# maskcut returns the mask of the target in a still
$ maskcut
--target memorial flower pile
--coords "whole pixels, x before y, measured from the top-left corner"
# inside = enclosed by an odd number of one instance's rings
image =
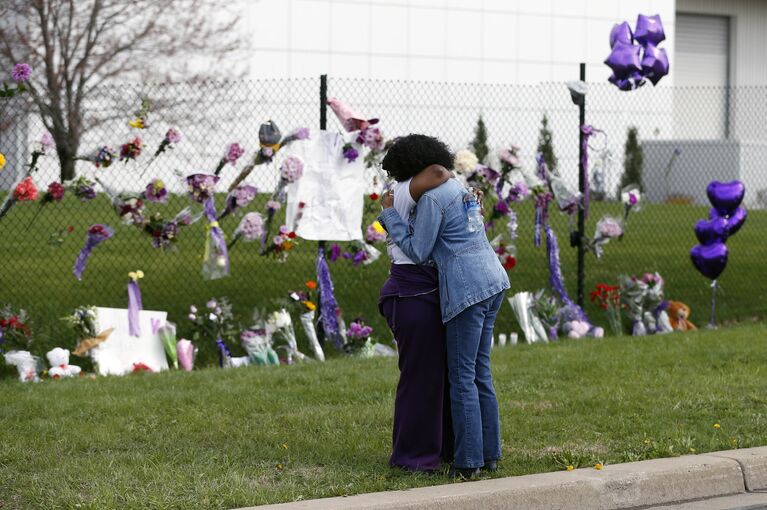
[[[32,336],[28,311],[21,309],[16,310],[10,304],[6,304],[0,310],[0,351],[6,353],[16,350],[28,350],[32,342]]]
[[[622,306],[621,301],[620,287],[610,285],[603,283],[597,283],[595,290],[590,293],[591,302],[595,302],[598,306],[607,312],[608,317],[608,321],[614,335],[618,336],[622,334],[621,310]]]

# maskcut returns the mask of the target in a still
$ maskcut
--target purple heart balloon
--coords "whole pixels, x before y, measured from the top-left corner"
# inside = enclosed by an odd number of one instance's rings
[[[658,49],[655,45],[649,44],[645,47],[643,57],[641,63],[644,76],[648,79],[655,85],[659,82],[662,77],[668,74],[669,70],[669,63],[667,54],[665,49]]]
[[[738,232],[745,222],[746,221],[747,213],[746,209],[742,207],[738,207],[730,216],[726,218],[727,228],[727,237],[731,236]]]
[[[730,216],[738,207],[742,201],[745,193],[745,185],[740,181],[735,180],[725,183],[714,181],[710,182],[707,187],[707,195],[712,206],[716,209],[720,216]]]
[[[723,272],[727,264],[728,256],[728,247],[723,243],[715,243],[707,246],[699,245],[694,246],[690,251],[690,256],[693,264],[698,271],[704,276],[712,280],[717,279],[719,275]]]
[[[628,44],[618,41],[613,48],[609,56],[605,59],[604,63],[610,67],[617,79],[622,79],[629,78],[632,73],[641,71],[641,62],[640,60],[641,46]]]
[[[694,228],[697,239],[703,245],[709,245],[725,241],[728,233],[727,228],[727,219],[719,217],[709,220],[700,220],[696,223]]]
[[[639,14],[637,20],[634,36],[637,41],[644,46],[648,44],[656,45],[665,40],[665,35],[662,24],[661,19],[659,15],[649,16]]]
[[[632,31],[629,23],[624,21],[622,23],[614,25],[610,32],[609,40],[611,48],[615,46],[616,42],[620,42],[631,45],[634,41]]]

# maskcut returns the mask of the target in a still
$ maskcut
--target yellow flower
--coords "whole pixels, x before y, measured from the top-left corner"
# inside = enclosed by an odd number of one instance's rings
[[[597,470],[602,470],[603,466],[603,464],[602,463],[598,463],[593,467]]]
[[[696,449],[694,448],[689,448],[690,453],[696,453]]]
[[[574,466],[573,465],[569,465],[566,467],[567,471],[572,471],[574,470]]]
[[[283,443],[281,446],[282,448],[287,450],[288,449],[288,445],[287,443]]]
[[[128,273],[129,278],[134,281],[136,281],[144,277],[144,272],[140,270],[136,270],[138,271]]]
[[[137,118],[135,119],[130,121],[129,124],[130,127],[138,129],[143,129],[146,127],[145,122],[143,118]]]
[[[720,429],[721,427],[722,426],[718,423],[716,423],[712,426],[716,429]]]
[[[0,170],[2,170],[6,164],[6,159],[3,153],[0,152]]]
[[[306,308],[307,310],[312,311],[316,310],[316,306],[313,302],[309,301],[302,301],[302,303]]]
[[[278,463],[276,467],[279,470],[283,470],[284,467],[282,463]]]
[[[377,220],[372,223],[373,228],[377,234],[383,234],[386,232],[382,225]]]

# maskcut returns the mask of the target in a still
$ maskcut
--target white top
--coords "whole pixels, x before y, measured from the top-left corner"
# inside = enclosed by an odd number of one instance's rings
[[[416,204],[409,192],[409,186],[412,178],[402,182],[395,182],[392,188],[394,192],[394,199],[393,206],[402,219],[407,223],[409,219],[411,211]],[[387,238],[387,251],[390,259],[393,264],[414,264],[396,244],[389,235]]]

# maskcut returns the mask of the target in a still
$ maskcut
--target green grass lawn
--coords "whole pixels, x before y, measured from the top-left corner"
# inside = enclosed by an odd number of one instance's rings
[[[31,229],[25,228],[40,206],[29,203],[17,204],[0,223],[3,241],[0,245],[0,301],[30,309],[34,322],[35,340],[34,353],[42,355],[53,346],[74,347],[76,340],[58,319],[80,305],[127,307],[126,283],[128,272],[140,269],[147,275],[141,282],[145,309],[168,310],[170,319],[178,323],[181,337],[190,334],[185,318],[190,303],[204,304],[210,297],[229,296],[241,325],[248,326],[253,308],[273,306],[273,301],[315,277],[316,242],[302,241],[285,264],[258,255],[257,243],[239,243],[231,252],[231,277],[207,282],[199,275],[205,236],[203,221],[181,232],[177,251],[167,253],[151,248],[149,239],[135,228],[120,224],[103,194],[94,201],[83,203],[68,195],[62,203],[47,205]],[[620,273],[639,274],[658,270],[666,279],[666,297],[684,302],[693,308],[692,321],[700,325],[709,321],[710,283],[694,270],[687,254],[696,241],[692,230],[695,221],[708,215],[707,207],[647,204],[640,212],[631,215],[628,232],[622,241],[608,244],[602,261],[587,253],[586,294],[599,282],[614,283]],[[726,322],[766,316],[767,304],[767,279],[763,278],[767,249],[763,234],[767,229],[767,211],[750,211],[747,223],[728,243],[730,254],[729,266],[720,279],[718,318]],[[353,267],[347,260],[331,264],[337,298],[347,322],[361,315],[375,328],[377,340],[389,341],[389,332],[377,309],[378,290],[388,275],[388,262],[384,253],[380,260],[368,266]],[[545,246],[533,247],[533,207],[529,202],[519,206],[518,266],[511,272],[512,291],[535,290],[549,285]],[[100,222],[116,227],[115,237],[95,248],[83,280],[78,282],[70,271],[89,225]],[[570,294],[575,299],[576,250],[569,248],[567,218],[552,210],[551,220],[559,239],[563,271]],[[622,205],[614,203],[594,203],[586,231],[590,236],[601,214],[621,215]],[[189,202],[185,197],[174,196],[169,205],[153,205],[148,208],[172,216]],[[58,248],[46,243],[51,233],[72,224],[76,231]],[[498,319],[499,330],[506,332],[517,329],[511,308],[504,305]],[[200,345],[199,364],[214,364],[216,357],[213,340]],[[605,313],[587,302],[586,310],[594,323],[607,327]],[[222,221],[223,230],[231,234],[239,219],[229,218]],[[266,197],[261,195],[247,210],[263,210]],[[374,218],[375,205],[365,219],[365,226]],[[504,227],[500,225],[488,235],[492,237]],[[235,354],[240,354],[237,346],[230,346]],[[297,327],[300,343],[304,333]]]
[[[225,508],[447,483],[443,476],[428,477],[401,472],[387,467],[394,388],[397,380],[396,359],[338,359],[322,364],[138,375],[126,377],[53,381],[23,385],[11,380],[0,381],[0,506],[11,508]],[[493,352],[493,367],[501,414],[504,459],[497,477],[565,469],[568,464],[580,467],[767,444],[767,373],[767,326],[752,325],[714,331],[639,338],[616,338],[502,348]]]

